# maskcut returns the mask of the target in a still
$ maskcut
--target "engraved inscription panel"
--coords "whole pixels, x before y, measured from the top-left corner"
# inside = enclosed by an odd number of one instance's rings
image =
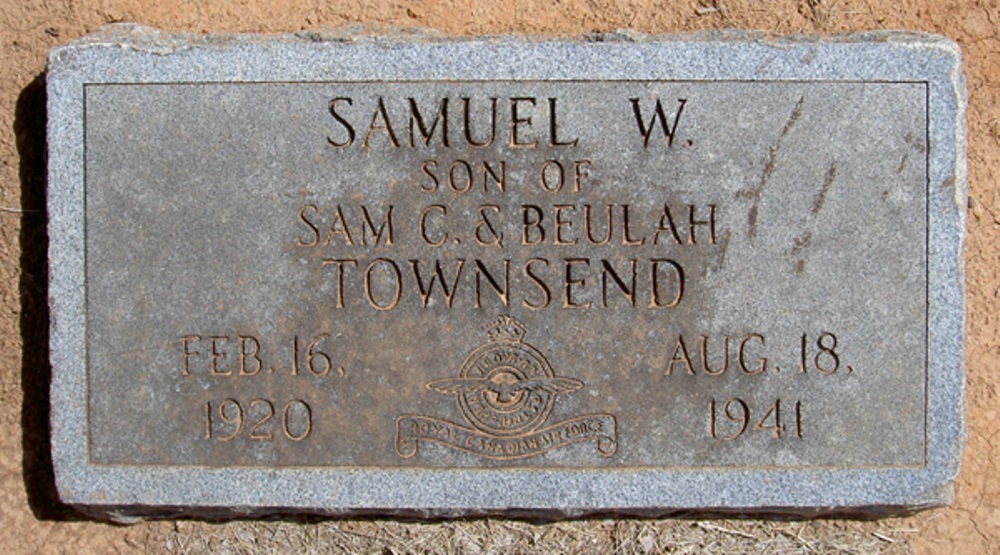
[[[762,468],[915,466],[925,463],[927,156],[927,86],[911,82],[423,81],[415,82],[165,84],[89,84],[85,90],[86,269],[89,456],[93,464],[310,467]]]

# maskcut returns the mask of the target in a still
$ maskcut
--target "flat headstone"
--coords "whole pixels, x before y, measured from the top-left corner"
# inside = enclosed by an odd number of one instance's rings
[[[963,442],[963,237],[965,197],[964,89],[958,47],[941,37],[896,32],[820,39],[766,38],[752,33],[649,38],[624,32],[575,40],[499,38],[448,40],[422,34],[364,37],[343,33],[327,35],[192,37],[123,25],[51,51],[48,70],[52,453],[58,490],[65,502],[113,519],[174,514],[247,515],[286,512],[446,515],[499,513],[547,517],[590,513],[661,514],[686,510],[792,512],[911,510],[949,502]]]

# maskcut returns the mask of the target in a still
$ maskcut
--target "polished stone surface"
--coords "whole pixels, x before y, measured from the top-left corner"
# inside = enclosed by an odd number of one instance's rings
[[[49,189],[53,388],[53,457],[60,494],[69,503],[115,518],[162,514],[262,514],[270,511],[570,515],[609,511],[655,515],[678,510],[741,511],[906,510],[947,502],[963,444],[961,243],[964,224],[964,92],[957,47],[940,37],[896,33],[822,40],[764,39],[750,34],[646,37],[622,33],[575,42],[501,38],[447,41],[428,36],[186,37],[121,25],[52,52],[49,67]]]

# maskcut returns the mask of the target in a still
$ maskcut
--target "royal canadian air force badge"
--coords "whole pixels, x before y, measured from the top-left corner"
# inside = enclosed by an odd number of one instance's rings
[[[530,457],[577,442],[593,441],[600,455],[608,457],[617,452],[617,433],[615,417],[610,414],[588,414],[544,426],[559,396],[572,394],[582,388],[585,383],[574,378],[557,376],[544,356],[534,347],[523,341],[526,331],[525,326],[510,316],[500,316],[486,328],[489,340],[475,349],[467,356],[456,377],[434,380],[426,386],[436,394],[454,395],[468,426],[437,418],[419,415],[401,415],[396,422],[396,451],[401,457],[408,458],[416,455],[419,442],[432,442],[492,459],[504,460]]]

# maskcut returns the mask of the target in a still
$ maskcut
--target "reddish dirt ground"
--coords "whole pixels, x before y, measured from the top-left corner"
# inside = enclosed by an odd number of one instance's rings
[[[996,438],[1000,368],[1000,129],[1000,5],[997,0],[778,0],[762,3],[745,0],[535,0],[349,1],[295,0],[1,0],[0,5],[0,333],[0,419],[6,432],[0,436],[0,547],[9,552],[337,552],[797,552],[988,553],[1000,551],[1000,438]],[[86,520],[59,503],[53,491],[47,427],[49,377],[45,272],[44,69],[47,49],[75,39],[111,22],[129,21],[166,30],[200,33],[277,33],[361,23],[367,26],[425,27],[450,35],[521,33],[565,37],[626,27],[652,34],[726,28],[756,29],[772,33],[832,34],[877,29],[907,29],[941,33],[960,44],[968,89],[969,212],[966,245],[967,334],[966,339],[968,440],[952,506],[906,517],[874,521],[831,520],[788,522],[745,520],[596,520],[537,525],[501,520],[414,524],[363,520],[208,523],[199,521],[151,522],[125,527]]]

